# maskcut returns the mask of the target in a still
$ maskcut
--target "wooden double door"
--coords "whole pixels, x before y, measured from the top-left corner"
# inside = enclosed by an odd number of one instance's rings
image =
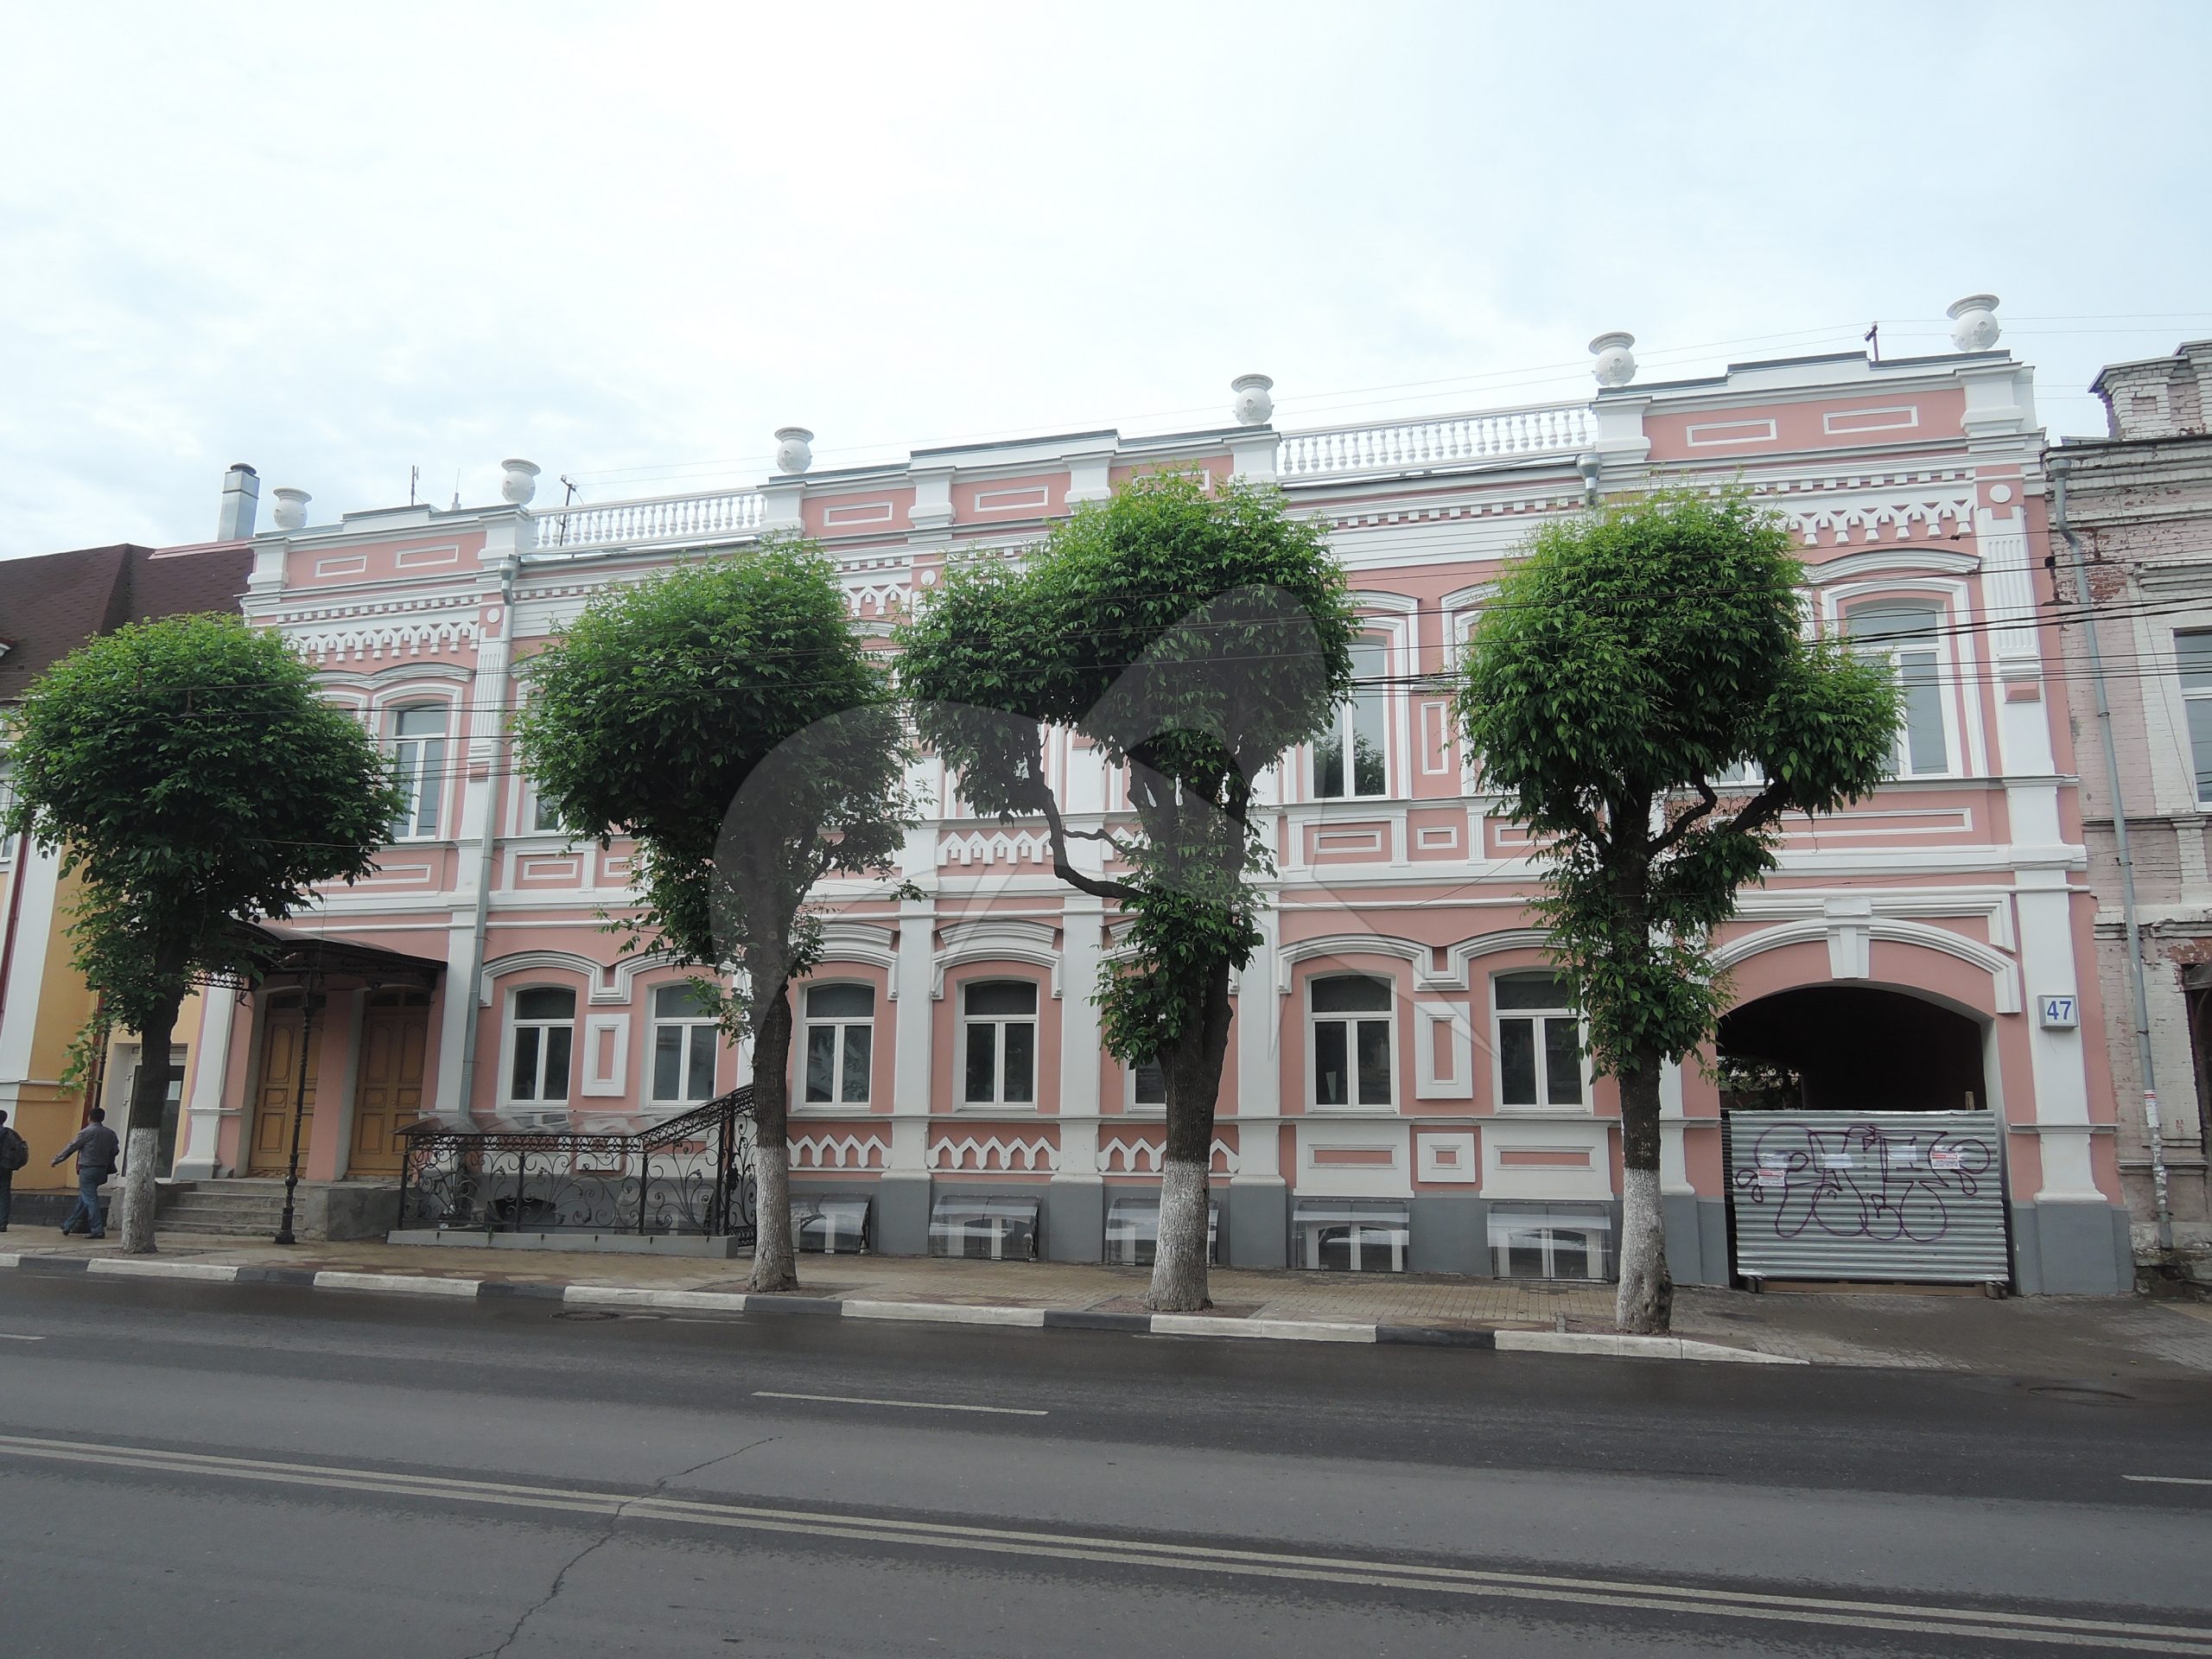
[[[429,1021],[429,994],[422,991],[389,990],[372,992],[363,1010],[350,1146],[345,1168],[351,1177],[397,1176],[402,1166],[399,1132],[421,1114]],[[318,1008],[313,1031],[302,1041],[305,1011],[302,996],[297,993],[272,995],[264,1018],[264,1047],[247,1160],[248,1174],[283,1174],[290,1157],[292,1115],[298,1105],[302,1164],[313,1142],[318,1077],[329,1009]]]

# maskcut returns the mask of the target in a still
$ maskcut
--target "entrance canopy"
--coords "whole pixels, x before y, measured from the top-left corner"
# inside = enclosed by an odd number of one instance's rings
[[[296,931],[250,923],[242,927],[265,965],[260,988],[289,989],[313,983],[316,988],[408,987],[434,989],[445,969],[443,963],[338,937]]]

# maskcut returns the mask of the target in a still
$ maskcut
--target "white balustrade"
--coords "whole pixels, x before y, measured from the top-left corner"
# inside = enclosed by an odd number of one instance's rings
[[[540,550],[607,547],[720,537],[758,531],[765,516],[764,497],[756,487],[697,494],[600,504],[582,504],[546,510],[536,515],[537,545]]]
[[[1280,440],[1277,474],[1287,480],[1360,473],[1425,468],[1578,451],[1594,442],[1594,426],[1587,405],[1570,404],[1392,424],[1289,434]]]

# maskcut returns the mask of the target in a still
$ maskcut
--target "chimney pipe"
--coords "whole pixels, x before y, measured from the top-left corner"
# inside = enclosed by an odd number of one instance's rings
[[[225,474],[216,539],[221,541],[250,539],[254,533],[260,482],[254,467],[245,463],[234,464]]]

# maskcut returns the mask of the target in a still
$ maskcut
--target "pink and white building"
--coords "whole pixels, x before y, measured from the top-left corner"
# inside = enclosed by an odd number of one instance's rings
[[[2031,372],[1993,344],[1988,306],[1967,306],[1957,354],[1877,364],[1847,355],[1739,365],[1711,379],[1638,385],[1626,337],[1603,338],[1588,401],[1351,429],[1278,432],[1263,381],[1239,381],[1233,425],[1154,438],[1103,432],[914,452],[899,465],[811,472],[804,433],[779,433],[779,473],[756,489],[564,508],[532,505],[535,467],[511,462],[503,505],[365,512],[309,526],[300,496],[280,492],[280,527],[257,535],[246,613],[295,642],[400,757],[413,802],[373,880],[335,892],[299,928],[416,959],[421,983],[334,995],[309,1062],[308,1177],[391,1179],[396,1127],[419,1112],[459,1126],[636,1128],[737,1083],[741,1059],[693,1019],[676,968],[619,957],[596,915],[629,901],[625,848],[575,844],[547,824],[505,734],[524,663],[596,592],[700,552],[737,553],[772,531],[804,531],[835,558],[859,632],[876,637],[958,561],[1019,547],[1137,473],[1168,466],[1276,482],[1297,510],[1325,517],[1366,620],[1359,694],[1332,734],[1275,773],[1264,817],[1278,852],[1262,950],[1241,976],[1213,1160],[1221,1259],[1238,1264],[1577,1275],[1607,1270],[1620,1182],[1616,1101],[1585,1071],[1530,914],[1529,842],[1478,785],[1452,732],[1443,678],[1513,549],[1545,518],[1658,485],[1740,483],[1788,520],[1808,568],[1808,622],[1889,654],[1906,687],[1895,782],[1854,810],[1789,826],[1782,869],[1715,942],[1738,994],[1723,1045],[1761,1063],[1811,1109],[1985,1110],[1996,1124],[2013,1283],[2024,1291],[2113,1291],[2131,1282],[2107,1068],[2082,836],[2056,639],[2037,617],[2051,590]],[[898,872],[921,897],[860,880],[827,887],[829,957],[798,995],[791,1164],[801,1198],[861,1200],[871,1248],[919,1253],[955,1228],[1062,1260],[1124,1256],[1148,1226],[1163,1143],[1157,1081],[1103,1056],[1089,990],[1117,942],[1115,914],[1055,881],[1038,828],[939,817],[911,833]],[[200,1178],[282,1169],[270,1134],[297,1088],[297,1003],[214,990],[204,1017],[228,1057],[191,1091],[177,1169]],[[1684,1281],[1726,1282],[1731,1253],[1719,1084],[1689,1066],[1668,1082],[1663,1173],[1672,1258]],[[1081,748],[1057,759],[1077,822],[1114,814],[1116,783]]]

